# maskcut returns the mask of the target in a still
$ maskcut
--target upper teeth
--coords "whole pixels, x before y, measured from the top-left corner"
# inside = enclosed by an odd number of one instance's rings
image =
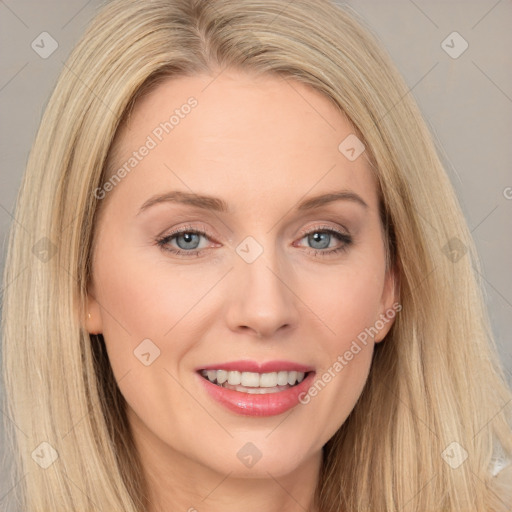
[[[304,379],[305,373],[296,371],[283,371],[268,373],[260,373],[219,370],[201,370],[202,375],[206,377],[212,382],[219,384],[227,383],[233,385],[240,385],[250,387],[271,387],[287,385],[293,385],[297,382],[300,383]]]

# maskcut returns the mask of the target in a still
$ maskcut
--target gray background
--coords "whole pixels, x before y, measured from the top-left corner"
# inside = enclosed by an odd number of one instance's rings
[[[509,52],[512,47],[512,2],[505,0],[442,1],[410,0],[383,1],[373,0],[354,0],[347,3],[362,15],[390,53],[419,104],[434,135],[461,203],[481,257],[487,301],[500,354],[510,381],[512,376],[512,243],[511,238],[512,188],[512,59]],[[14,201],[31,145],[51,90],[68,54],[101,3],[97,0],[42,1],[32,0],[0,0],[0,106],[1,110],[0,233],[0,272],[3,268],[6,245],[6,235],[13,218]],[[458,31],[470,46],[460,57],[453,59],[442,49],[441,42],[454,31]],[[58,50],[44,60],[30,46],[42,32],[48,32],[58,43]],[[0,467],[0,510],[12,510],[11,494]]]

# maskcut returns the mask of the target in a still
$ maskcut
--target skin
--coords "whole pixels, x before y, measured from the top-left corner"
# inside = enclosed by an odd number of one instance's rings
[[[378,211],[377,187],[364,153],[353,162],[338,150],[339,143],[354,131],[347,119],[320,93],[300,83],[273,76],[258,77],[228,69],[214,80],[209,76],[170,78],[140,100],[116,141],[114,168],[118,168],[142,145],[157,126],[193,95],[199,104],[105,197],[95,245],[86,327],[90,333],[103,333],[113,371],[128,405],[128,417],[150,487],[152,510],[264,511],[314,511],[313,496],[321,464],[322,446],[333,436],[353,408],[367,380],[374,344],[383,340],[392,324],[390,320],[310,402],[275,417],[247,417],[228,410],[207,396],[194,370],[212,363],[244,359],[260,361],[287,360],[313,366],[321,377],[365,328],[372,326],[395,303],[395,278],[385,267],[385,247]],[[142,204],[152,196],[173,190],[216,196],[227,202],[232,213],[220,213],[175,203],[159,203],[137,214]],[[201,256],[176,256],[157,245],[154,239],[184,225],[212,234],[195,240]],[[358,194],[369,207],[345,199],[303,212],[294,211],[298,201],[344,188]],[[323,257],[314,253],[342,246],[343,242],[327,234],[328,248],[306,236],[328,227],[350,234],[354,242],[343,251]],[[147,337],[160,349],[160,356],[146,367],[134,355],[135,348]],[[249,235],[263,247],[263,253],[249,265],[235,249]],[[249,441],[261,451],[261,458],[251,469],[242,464],[236,453]],[[168,243],[168,247],[188,251],[183,235]]]

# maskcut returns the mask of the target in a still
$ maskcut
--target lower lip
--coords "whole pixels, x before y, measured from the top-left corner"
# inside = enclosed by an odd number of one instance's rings
[[[225,388],[218,385],[214,384],[199,374],[198,376],[206,390],[213,399],[230,410],[241,415],[252,416],[270,416],[282,414],[299,404],[301,395],[307,393],[314,379],[315,372],[310,372],[302,382],[295,386],[283,391],[264,394],[251,394]]]

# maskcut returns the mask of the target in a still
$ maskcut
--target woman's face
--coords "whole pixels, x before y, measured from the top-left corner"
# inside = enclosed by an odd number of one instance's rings
[[[367,380],[374,343],[382,340],[393,323],[394,280],[385,267],[385,246],[380,224],[376,183],[350,124],[324,96],[304,85],[275,77],[258,78],[226,70],[215,79],[205,75],[168,80],[140,99],[117,141],[113,161],[114,179],[95,194],[105,203],[97,228],[87,327],[90,333],[103,333],[112,368],[128,407],[128,417],[140,449],[162,463],[173,461],[242,476],[282,476],[320,457],[321,449],[350,414]]]

